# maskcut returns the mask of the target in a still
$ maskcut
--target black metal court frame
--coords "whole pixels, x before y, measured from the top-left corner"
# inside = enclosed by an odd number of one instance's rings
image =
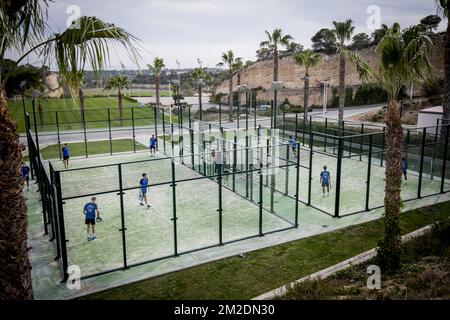
[[[147,162],[167,159],[171,164],[171,180],[149,186],[169,185],[172,191],[172,215],[173,249],[171,254],[132,263],[127,260],[127,229],[124,197],[125,191],[138,190],[139,186],[127,187],[122,184],[122,166],[133,162],[99,165],[99,167],[116,167],[118,174],[118,187],[104,192],[118,195],[120,205],[122,246],[123,257],[122,266],[83,276],[87,278],[204,249],[271,233],[299,227],[299,204],[302,203],[335,218],[358,214],[382,207],[382,203],[373,203],[371,199],[372,176],[375,166],[384,167],[386,154],[385,127],[370,126],[363,123],[341,122],[329,119],[318,121],[312,118],[299,120],[299,114],[291,115],[284,113],[271,123],[279,126],[265,129],[271,134],[277,129],[280,141],[274,144],[270,137],[263,141],[264,146],[249,145],[249,131],[256,130],[258,122],[249,120],[249,110],[245,111],[245,143],[237,139],[236,130],[222,127],[220,121],[219,125],[196,120],[191,117],[191,109],[178,106],[178,123],[170,122],[163,108],[153,107],[153,127],[157,137],[157,147],[166,157],[155,159],[141,160]],[[32,176],[36,178],[41,196],[44,230],[53,244],[55,256],[59,261],[62,281],[67,281],[69,262],[65,225],[64,202],[72,199],[101,194],[97,192],[65,197],[62,191],[61,171],[55,170],[51,162],[47,165],[41,155],[35,111],[32,125],[28,112],[26,116],[26,131]],[[438,125],[434,127],[405,129],[404,153],[412,175],[417,175],[418,183],[415,194],[403,200],[408,201],[449,192],[448,152],[449,126]],[[184,251],[179,249],[177,205],[177,184],[203,179],[214,181],[217,186],[217,217],[218,231],[216,244]],[[233,192],[257,206],[259,211],[258,232],[252,235],[226,242],[223,236],[223,195],[224,189]],[[319,155],[336,162],[335,188],[335,202],[332,209],[322,207],[312,200],[313,165]],[[343,166],[350,161],[354,161],[365,167],[365,194],[358,210],[350,209],[343,213],[342,196]],[[229,142],[232,155],[228,170],[205,161],[211,149],[205,136],[218,135],[217,141]],[[285,184],[276,182],[274,175],[267,174],[271,169],[267,163],[256,166],[248,159],[260,154],[271,155],[271,147],[276,144],[281,147],[279,169],[285,170]],[[269,213],[279,217],[290,223],[290,227],[264,232],[263,213]],[[292,200],[292,219],[286,219],[278,214],[273,201],[277,194]],[[197,173],[196,178],[178,179],[174,158]],[[299,151],[295,157],[291,155],[288,136],[295,136]],[[440,188],[424,192],[424,181],[435,181]],[[112,144],[110,116],[108,116],[109,143]],[[132,136],[135,141],[134,111],[132,112]],[[302,170],[307,176],[306,181],[299,178]],[[301,199],[301,187],[306,189],[305,198]],[[230,132],[235,135],[231,140],[224,137]],[[246,160],[237,163],[238,153]],[[300,153],[308,155],[302,164]],[[288,183],[294,176],[295,186]],[[67,170],[85,170],[94,167]],[[295,172],[289,176],[289,168]],[[84,133],[86,147],[88,140]],[[203,130],[195,129],[196,124]],[[86,158],[90,154],[86,148]],[[263,196],[268,189],[268,197]]]

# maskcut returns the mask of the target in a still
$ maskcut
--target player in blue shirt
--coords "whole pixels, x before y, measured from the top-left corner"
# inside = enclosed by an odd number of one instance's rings
[[[83,212],[85,216],[85,223],[87,226],[87,241],[91,241],[96,239],[95,233],[96,213],[97,215],[97,219],[99,219],[100,215],[97,204],[96,203],[96,197],[92,197],[91,202],[87,203],[84,207]],[[92,228],[92,235],[90,232],[90,228]]]
[[[295,155],[296,155],[297,143],[295,139],[291,136],[290,135],[289,143],[291,147],[294,154]]]
[[[323,170],[320,175],[320,184],[322,185],[323,193],[323,197],[328,196],[330,196],[331,180],[331,175],[329,171],[327,170],[327,166],[325,166],[324,165]],[[327,195],[325,194],[325,190],[327,190]]]
[[[23,161],[21,168],[21,174],[23,179],[25,180],[27,188],[27,191],[29,191],[29,175],[30,169]]]
[[[156,144],[157,140],[155,136],[153,134],[152,137],[150,139],[150,144],[149,146],[151,155],[155,155],[156,153]]]
[[[404,158],[402,158],[402,172],[405,179],[406,182],[407,180],[407,174],[408,164],[406,159]]]
[[[147,194],[149,181],[146,174],[144,173],[142,174],[142,178],[140,181],[140,186],[141,186],[139,198],[140,198],[140,205],[144,206],[144,201],[147,208],[148,208],[152,207],[148,204],[147,199]]]
[[[69,166],[69,156],[70,158],[69,149],[67,143],[65,143],[63,149],[62,147],[63,159],[64,167],[67,169]]]

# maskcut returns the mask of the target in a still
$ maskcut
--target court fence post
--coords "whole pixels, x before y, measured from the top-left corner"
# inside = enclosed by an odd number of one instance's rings
[[[328,127],[328,118],[325,118],[325,129],[324,144],[324,152],[326,152],[327,145],[327,141]]]
[[[305,146],[305,135],[306,131],[305,133],[306,129],[306,117],[303,117],[302,123],[303,121],[302,128],[302,145]]]
[[[307,205],[309,206],[311,205],[312,187],[312,179],[313,181],[312,175],[313,157],[314,151],[313,153],[314,140],[314,136],[313,132],[309,132],[310,148],[309,167],[308,187],[308,198]]]
[[[126,238],[125,231],[127,230],[125,226],[124,205],[124,197],[122,173],[122,164],[118,164],[119,187],[120,192],[116,195],[119,195],[120,201],[121,224],[121,228],[118,230],[121,232],[122,236],[123,262],[124,266],[124,268],[128,268],[127,262],[126,245]]]
[[[132,120],[132,130],[133,146],[133,152],[136,153],[136,143],[135,126],[135,122],[134,111],[134,107],[131,108]]]
[[[60,247],[60,262],[62,265],[61,269],[63,278],[61,282],[66,282],[68,278],[68,272],[67,274],[68,264],[67,251],[64,218],[64,210],[63,205],[64,203],[62,199],[61,180],[59,171],[55,171],[55,181],[57,201],[57,210],[58,212],[57,219],[59,239],[58,239]]]
[[[262,172],[263,168],[262,157],[263,153],[261,147],[259,147],[260,149],[260,160],[261,158],[259,165],[259,199],[258,203],[259,207],[259,236],[263,236],[263,209],[263,176]]]
[[[289,152],[290,154],[289,144],[287,144],[286,147],[286,159],[285,166],[286,164],[285,173],[285,193],[286,197],[288,195],[289,175]]]
[[[112,142],[112,138],[111,123],[110,110],[109,108],[107,109],[108,121],[109,138],[110,154],[112,155],[113,153]]]
[[[220,167],[218,174],[218,193],[219,191],[218,198],[218,203],[219,207],[217,211],[218,211],[219,219],[219,245],[222,246],[223,244],[223,208],[222,189],[222,171]],[[217,163],[215,169],[218,168]]]
[[[194,132],[192,128],[190,128],[190,141],[191,153],[192,169],[195,170],[195,160],[194,139]]]
[[[266,171],[267,171],[266,173],[265,186],[268,187],[269,185],[268,180],[269,174],[268,176],[269,166],[270,148],[270,143],[269,139],[266,139]]]
[[[171,156],[174,157],[174,144],[173,129],[173,123],[171,123],[171,150],[172,148],[171,152]]]
[[[441,181],[440,192],[443,193],[445,192],[444,188],[446,175],[446,169],[448,152],[449,132],[449,126],[447,123],[445,126],[445,141],[443,159],[443,163],[442,170]]]
[[[432,159],[431,163],[430,174],[431,180],[434,180],[434,169],[436,160],[436,156],[438,141],[439,125],[439,123],[440,119],[437,119],[437,125],[435,128],[435,132],[433,142],[433,146]]]
[[[340,208],[340,194],[341,176],[343,149],[343,137],[339,137],[338,148],[337,166],[336,179],[336,187],[335,194],[336,192],[335,204],[335,208],[334,217],[340,218],[339,212]]]
[[[420,159],[419,178],[418,183],[418,187],[417,198],[420,199],[422,198],[421,192],[422,188],[423,171],[424,159],[424,155],[426,139],[426,133],[427,129],[425,126],[423,129],[422,137],[422,141]]]
[[[234,193],[236,189],[235,186],[236,182],[236,178],[235,178],[237,166],[236,162],[237,158],[237,138],[236,133],[235,131],[233,146],[233,166],[232,183],[232,189]]]
[[[367,174],[366,189],[366,193],[365,210],[368,211],[370,210],[370,204],[369,206],[370,196],[370,189],[371,173],[372,155],[373,141],[373,137],[371,134],[369,137],[369,144],[368,161]]]
[[[285,136],[285,126],[286,122],[284,121],[286,121],[285,116],[286,116],[286,112],[284,111],[283,110],[282,119],[283,123],[282,134],[284,138]]]
[[[172,183],[171,185],[172,189],[173,211],[173,216],[171,220],[173,221],[174,241],[174,256],[178,256],[177,235],[177,215],[176,188],[176,182],[175,163],[174,159],[172,156],[171,162],[172,178]]]
[[[246,164],[245,165],[246,173],[245,178],[246,176],[246,198],[249,198],[249,150],[248,131],[246,134],[246,161],[245,159]]]
[[[295,165],[296,171],[296,182],[295,201],[295,227],[298,228],[299,224],[298,222],[299,218],[299,197],[300,169],[300,147],[298,147],[298,149],[296,159],[296,167]]]
[[[295,118],[295,140],[298,140],[298,113],[296,113]]]
[[[162,122],[163,138],[163,144],[164,154],[166,154],[166,137],[165,130],[166,132],[165,127],[165,113],[164,109],[160,110],[162,111]]]
[[[155,126],[154,133],[155,131],[156,145],[156,150],[159,151],[158,145],[159,147],[158,139],[159,141],[158,136],[158,121],[157,117],[158,111],[157,113],[157,108],[155,105],[154,110],[154,116]]]

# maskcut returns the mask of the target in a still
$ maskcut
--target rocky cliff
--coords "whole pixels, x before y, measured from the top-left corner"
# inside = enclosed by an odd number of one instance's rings
[[[305,68],[297,65],[292,56],[281,57],[279,64],[279,81],[283,81],[285,88],[279,92],[279,104],[286,98],[294,105],[303,105],[303,94],[304,82],[301,78],[305,73]],[[332,96],[332,88],[337,88],[339,84],[339,56],[335,54],[333,55],[325,56],[322,63],[310,69],[310,97],[309,102],[311,106],[323,104],[323,90],[320,86],[321,82],[326,78],[330,78],[329,83],[331,87],[328,96],[329,102],[331,102]],[[255,89],[258,88],[256,100],[265,101],[272,101],[273,93],[270,89],[273,77],[273,59],[256,62],[241,73],[241,83]],[[432,38],[435,45],[435,50],[433,51],[432,62],[435,68],[433,75],[439,77],[443,77],[444,63],[444,42],[443,35],[434,35]],[[354,64],[348,62],[346,65],[346,85],[355,87],[361,84]],[[374,47],[357,52],[374,69],[377,64],[377,60]],[[228,98],[228,79],[219,85],[215,90],[215,94],[222,93],[226,95],[222,100],[225,104]],[[421,94],[421,86],[415,86],[413,95],[417,96]],[[233,76],[233,87],[236,87],[237,79],[237,75]]]

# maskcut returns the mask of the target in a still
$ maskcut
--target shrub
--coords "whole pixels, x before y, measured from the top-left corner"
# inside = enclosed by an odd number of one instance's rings
[[[331,108],[338,108],[339,106],[339,98],[338,89],[336,88],[332,88],[332,97]]]
[[[345,90],[345,107],[349,107],[353,106],[353,88],[351,87],[347,87]]]
[[[361,85],[356,91],[353,104],[357,106],[364,105],[383,103],[388,101],[388,93],[384,89],[377,85]]]

